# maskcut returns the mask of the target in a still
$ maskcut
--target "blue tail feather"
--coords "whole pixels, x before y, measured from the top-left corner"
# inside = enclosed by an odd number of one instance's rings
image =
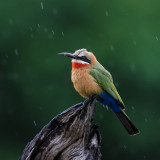
[[[109,107],[112,111],[116,113],[116,112],[120,112],[121,110],[119,105],[115,99],[105,91],[103,91],[100,95],[100,99],[98,100],[101,104],[105,106],[109,106]]]

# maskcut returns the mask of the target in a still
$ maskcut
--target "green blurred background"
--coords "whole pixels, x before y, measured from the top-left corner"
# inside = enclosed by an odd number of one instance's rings
[[[106,0],[97,1],[75,0],[30,0],[26,1],[16,0],[2,0],[0,3],[0,132],[0,159],[9,160],[19,159],[25,146],[41,129],[46,124],[55,116],[74,104],[84,100],[74,89],[70,79],[71,62],[69,58],[57,56],[57,53],[65,51],[69,52],[73,52],[78,49],[85,48],[95,54],[100,63],[111,72],[118,90],[126,106],[126,111],[141,132],[139,136],[130,137],[117,119],[114,114],[97,104],[94,118],[94,122],[99,124],[102,137],[102,146],[101,148],[103,160],[114,160],[118,159],[129,160],[158,159],[160,156],[159,150],[160,142],[160,108],[159,103],[160,83],[160,3],[156,0],[136,0],[132,1]]]

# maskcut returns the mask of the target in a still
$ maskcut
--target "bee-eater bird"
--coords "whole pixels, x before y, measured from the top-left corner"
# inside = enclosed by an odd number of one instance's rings
[[[59,55],[63,55],[72,58],[72,70],[71,79],[76,90],[81,96],[86,98],[92,95],[92,94],[96,94],[98,95],[98,99],[97,99],[103,106],[108,107],[114,112],[130,135],[135,135],[139,133],[139,131],[131,121],[124,111],[125,109],[124,104],[119,94],[118,93],[113,81],[111,74],[99,63],[93,53],[89,52],[85,49],[76,50],[74,54],[70,53],[62,52],[64,53],[59,53]]]

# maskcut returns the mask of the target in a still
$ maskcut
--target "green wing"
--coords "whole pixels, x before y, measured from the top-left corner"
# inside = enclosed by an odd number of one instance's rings
[[[117,91],[116,87],[114,85],[112,77],[110,73],[99,63],[95,64],[97,65],[94,65],[90,71],[90,74],[101,87],[106,91],[119,103],[121,108],[124,109],[125,109],[124,106],[124,104],[120,96]]]

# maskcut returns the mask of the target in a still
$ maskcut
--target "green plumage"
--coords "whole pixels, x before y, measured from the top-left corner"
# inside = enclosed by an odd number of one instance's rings
[[[114,85],[112,77],[110,73],[98,62],[91,68],[90,73],[90,74],[95,80],[103,89],[104,90],[108,92],[119,104],[122,109],[126,109],[124,107],[124,104],[120,96],[117,91],[116,87]]]

